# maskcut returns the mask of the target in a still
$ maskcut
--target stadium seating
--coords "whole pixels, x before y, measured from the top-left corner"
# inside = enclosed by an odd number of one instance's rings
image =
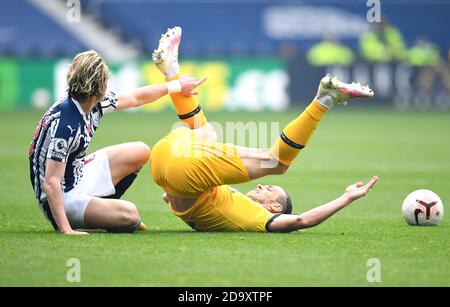
[[[283,42],[290,39],[274,39],[269,37],[265,28],[264,16],[269,8],[275,8],[284,7],[288,13],[291,8],[307,7],[316,9],[321,8],[325,10],[335,8],[334,15],[324,20],[319,17],[321,11],[317,11],[317,24],[334,21],[340,18],[340,22],[345,22],[348,13],[351,18],[357,16],[364,24],[369,25],[365,19],[368,8],[365,4],[349,2],[341,2],[339,6],[334,6],[335,2],[331,0],[318,2],[314,0],[292,1],[281,2],[277,0],[255,1],[250,0],[232,1],[209,0],[197,1],[187,1],[171,0],[161,1],[143,0],[139,1],[81,0],[85,8],[90,12],[95,11],[103,23],[118,30],[122,37],[128,40],[140,43],[143,50],[148,53],[152,51],[159,36],[168,27],[179,25],[190,30],[184,34],[182,49],[185,55],[213,56],[234,55],[262,55],[276,53]],[[436,5],[418,4],[407,7],[411,14],[404,14],[404,5],[391,2],[383,5],[383,13],[404,34],[407,45],[411,45],[415,40],[418,33],[426,33],[443,51],[449,47],[447,39],[443,37],[438,29],[448,28],[450,23],[445,14],[449,5],[444,4]],[[312,35],[310,40],[307,35],[302,37],[292,38],[301,52],[304,52],[321,37]],[[358,45],[356,37],[349,39],[343,38],[343,42],[356,50]],[[417,23],[414,16],[421,16],[421,23]],[[342,23],[337,23],[327,26],[336,27],[341,27]],[[306,29],[302,29],[302,33],[308,34]]]
[[[276,44],[263,36],[259,23],[249,21],[260,19],[260,11],[257,4],[232,5],[223,3],[210,4],[182,3],[178,2],[177,5],[169,5],[162,3],[137,2],[127,3],[112,1],[101,2],[98,11],[103,22],[118,29],[121,35],[133,41],[142,42],[141,46],[145,52],[152,52],[161,34],[168,27],[179,25],[190,29],[184,35],[182,48],[184,53],[192,56],[223,55],[234,55],[270,53],[276,50]]]
[[[317,18],[319,29],[325,21],[329,28],[338,29],[344,27],[348,16],[359,19],[359,23],[368,24],[365,18],[368,8],[364,5],[345,2],[338,6],[333,6],[334,0],[320,1],[310,0],[281,2],[277,0],[255,1],[251,0],[231,1],[212,0],[192,1],[169,0],[163,1],[142,0],[138,1],[115,0],[81,0],[83,12],[95,16],[106,28],[114,30],[126,41],[136,43],[147,55],[153,50],[160,34],[173,25],[179,25],[189,30],[183,35],[182,53],[186,56],[211,56],[244,55],[248,56],[276,54],[285,41],[294,42],[301,54],[305,53],[311,45],[321,38],[322,32],[314,32],[314,22],[305,22],[296,25],[297,21],[308,20],[302,12],[290,18],[291,24],[285,24],[283,15],[299,8],[307,8],[314,18],[330,8],[334,10],[326,19]],[[32,55],[49,56],[71,55],[78,51],[87,48],[79,40],[27,1],[23,0],[1,0],[0,5],[0,55],[28,56]],[[403,5],[387,2],[383,7],[383,13],[404,35],[407,45],[414,43],[417,35],[421,33],[425,34],[445,52],[449,49],[447,37],[442,35],[441,31],[450,27],[450,21],[446,14],[450,5],[446,4],[435,5],[417,4],[408,7],[410,14],[403,14]],[[284,38],[273,38],[268,34],[270,26],[275,26],[280,34],[286,26],[291,32],[301,35]],[[268,10],[281,8],[285,11],[271,23],[266,20]],[[353,49],[357,49],[357,32],[352,38],[341,37],[344,43]],[[421,15],[421,22],[417,23],[415,17]],[[311,25],[308,29],[302,28]]]
[[[86,48],[79,40],[59,26],[52,20],[26,1],[2,0],[0,3],[0,56],[6,56],[10,55],[23,57],[40,56],[63,56],[75,53]]]

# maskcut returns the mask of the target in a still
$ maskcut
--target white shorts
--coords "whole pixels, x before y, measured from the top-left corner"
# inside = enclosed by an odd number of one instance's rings
[[[108,157],[105,151],[97,151],[87,156],[85,160],[85,164],[83,168],[83,177],[71,191],[63,194],[65,210],[67,217],[72,229],[81,229],[86,228],[84,220],[84,214],[90,200],[95,197],[111,196],[115,194],[115,188],[112,180]]]

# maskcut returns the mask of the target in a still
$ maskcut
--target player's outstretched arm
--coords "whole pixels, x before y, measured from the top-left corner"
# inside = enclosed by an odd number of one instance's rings
[[[191,76],[187,75],[182,75],[177,79],[164,83],[145,86],[131,91],[118,94],[118,104],[117,109],[127,109],[141,106],[145,104],[151,103],[168,94],[175,93],[181,93],[188,96],[197,94],[196,88],[204,82],[206,78],[198,80]]]
[[[344,194],[338,198],[330,202],[299,215],[282,215],[276,218],[269,226],[269,230],[273,232],[288,232],[313,227],[321,223],[333,215],[340,210],[351,204],[354,201],[364,196],[368,193],[378,180],[378,176],[374,176],[367,184],[360,182],[354,184],[347,187]]]

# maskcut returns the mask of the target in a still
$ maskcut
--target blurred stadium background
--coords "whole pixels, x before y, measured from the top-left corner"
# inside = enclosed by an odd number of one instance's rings
[[[65,73],[70,59],[79,51],[95,49],[104,55],[113,70],[110,88],[117,91],[162,80],[151,63],[151,52],[156,46],[160,35],[169,27],[180,24],[185,30],[181,50],[184,71],[192,73],[197,76],[207,75],[210,79],[202,90],[201,102],[207,110],[284,110],[290,106],[308,102],[320,78],[326,71],[334,73],[344,80],[365,81],[375,89],[377,101],[403,109],[408,108],[450,110],[449,36],[450,22],[448,15],[450,1],[382,1],[382,23],[369,23],[366,18],[370,1],[347,1],[325,0],[318,1],[234,0],[167,1],[147,0],[1,0],[0,5],[0,111],[34,106],[43,109],[65,93]],[[170,105],[168,99],[145,109],[157,111]]]

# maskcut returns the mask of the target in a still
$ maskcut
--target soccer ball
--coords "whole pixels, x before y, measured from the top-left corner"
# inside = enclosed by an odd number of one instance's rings
[[[402,211],[403,216],[409,225],[426,226],[431,226],[439,224],[443,217],[444,213],[444,209],[443,204],[441,200],[438,195],[433,192],[429,190],[421,189],[413,192],[408,195],[403,202]]]

